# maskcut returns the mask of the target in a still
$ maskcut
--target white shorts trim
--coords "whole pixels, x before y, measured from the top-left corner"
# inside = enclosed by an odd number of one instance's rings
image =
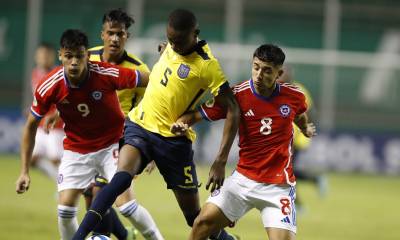
[[[96,175],[100,175],[104,177],[109,181],[110,181],[117,169],[118,144],[116,143],[108,147],[92,153],[82,154],[73,151],[65,150],[62,158],[58,176],[58,191],[69,189],[86,189],[93,180]]]
[[[250,179],[236,171],[232,175],[226,179],[221,189],[214,191],[208,199],[207,202],[215,205],[220,208],[223,213],[230,221],[234,222],[238,220],[253,208],[257,208],[260,211],[263,224],[265,228],[270,227],[284,229],[296,233],[297,229],[295,203],[295,198],[296,194],[294,186],[273,184],[260,183]]]

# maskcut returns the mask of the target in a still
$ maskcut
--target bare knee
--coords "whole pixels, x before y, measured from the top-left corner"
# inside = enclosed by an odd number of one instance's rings
[[[206,213],[200,213],[197,217],[194,222],[193,228],[207,229],[209,233],[210,232],[211,233],[219,229],[218,225],[214,218],[210,215]]]

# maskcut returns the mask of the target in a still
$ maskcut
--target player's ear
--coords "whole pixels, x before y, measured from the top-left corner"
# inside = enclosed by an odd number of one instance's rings
[[[199,35],[200,31],[200,29],[196,28],[194,32],[196,37]]]
[[[283,74],[284,70],[281,68],[278,72],[277,79],[281,78],[281,77]]]
[[[101,38],[103,42],[104,40],[104,34],[105,34],[103,30],[101,32]]]
[[[58,59],[61,63],[62,61],[62,54],[61,50],[58,50]]]

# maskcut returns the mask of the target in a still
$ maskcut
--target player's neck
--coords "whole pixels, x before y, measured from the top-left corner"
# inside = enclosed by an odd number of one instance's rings
[[[257,93],[258,94],[265,97],[270,97],[273,93],[275,89],[277,86],[277,85],[275,82],[271,87],[267,87],[267,86],[260,87],[256,85],[254,87]]]
[[[102,60],[105,62],[117,65],[119,62],[120,64],[122,57],[123,59],[124,51],[122,51],[119,53],[114,55],[109,53],[108,51],[103,51],[102,56]]]
[[[81,76],[80,76],[76,78],[72,78],[68,76],[67,77],[67,78],[70,83],[72,87],[79,87],[80,84],[87,79],[89,72],[87,69],[86,70],[82,72]]]

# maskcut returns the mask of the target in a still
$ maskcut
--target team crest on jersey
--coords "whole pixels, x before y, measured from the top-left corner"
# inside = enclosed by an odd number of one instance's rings
[[[290,107],[286,104],[282,104],[284,105],[281,105],[279,109],[280,113],[282,116],[283,117],[285,118],[289,116],[291,111]]]
[[[102,97],[102,92],[98,91],[94,91],[92,94],[92,97],[96,100],[100,100]]]
[[[178,69],[177,72],[178,76],[182,79],[187,78],[189,74],[190,70],[190,67],[188,65],[182,64],[181,64]]]
[[[213,107],[215,103],[215,99],[213,98],[211,99],[207,101],[206,101],[205,105],[207,106],[205,107],[212,108]]]

